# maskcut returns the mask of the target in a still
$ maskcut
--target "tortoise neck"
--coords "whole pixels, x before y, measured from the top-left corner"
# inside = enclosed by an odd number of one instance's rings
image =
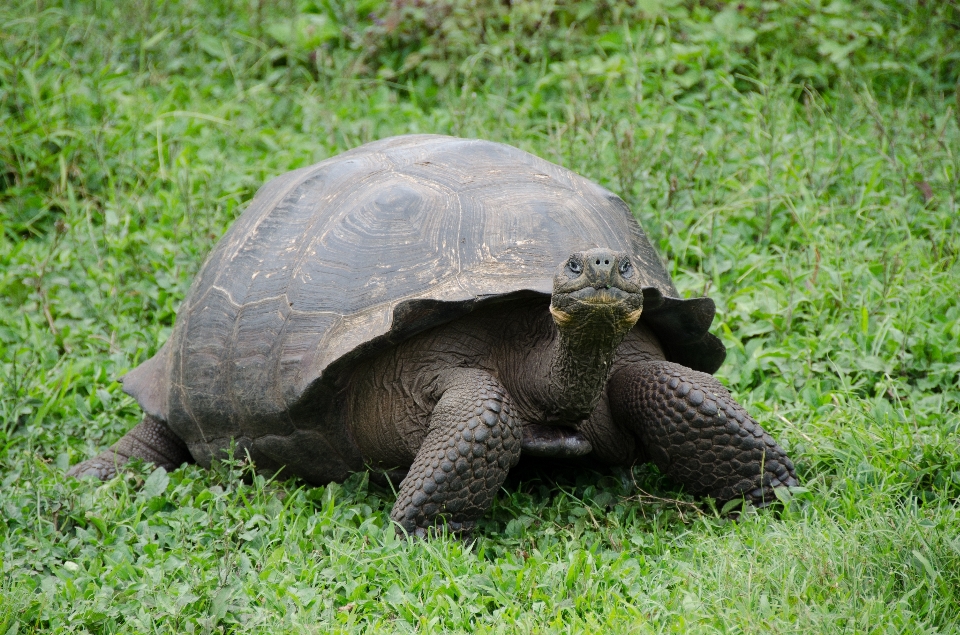
[[[586,419],[598,403],[610,373],[616,350],[636,320],[624,319],[621,311],[601,306],[577,316],[565,315],[563,319],[554,314],[559,336],[553,341],[547,386],[548,398],[555,420],[573,423]]]

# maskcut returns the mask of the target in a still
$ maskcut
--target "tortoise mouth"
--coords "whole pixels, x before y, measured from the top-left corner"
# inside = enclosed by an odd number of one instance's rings
[[[599,288],[591,286],[569,293],[568,298],[585,304],[600,305],[613,305],[629,303],[637,294],[626,291],[616,287],[608,286],[604,286]]]
[[[594,323],[599,320],[598,324],[615,324],[617,329],[630,328],[640,317],[643,305],[643,294],[623,290],[616,287],[597,288],[593,287],[587,287],[571,292],[554,294],[550,306],[550,311],[558,325],[564,327],[576,324]]]

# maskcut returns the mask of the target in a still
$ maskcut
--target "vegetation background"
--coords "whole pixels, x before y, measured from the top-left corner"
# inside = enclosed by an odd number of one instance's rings
[[[7,0],[0,10],[0,635],[31,632],[686,632],[954,633],[960,630],[960,85],[960,8],[955,0],[704,1],[430,0],[144,0],[140,2]],[[179,303],[205,255],[265,179],[374,139],[410,132],[435,132],[505,141],[582,173],[622,195],[653,238],[685,296],[712,295],[719,304],[715,328],[730,350],[719,376],[795,458],[804,486],[784,496],[782,512],[745,510],[737,523],[683,494],[647,465],[621,474],[530,475],[510,481],[469,545],[450,539],[408,543],[397,539],[387,517],[394,497],[359,475],[342,485],[308,489],[296,481],[242,480],[242,464],[162,472],[142,465],[103,485],[64,479],[64,469],[117,440],[141,415],[115,379],[154,353],[170,332]]]

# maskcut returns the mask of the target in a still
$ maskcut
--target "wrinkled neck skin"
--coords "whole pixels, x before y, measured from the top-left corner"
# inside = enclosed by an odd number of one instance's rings
[[[617,348],[639,317],[640,309],[631,311],[622,306],[583,305],[567,313],[550,306],[558,334],[547,352],[548,372],[543,374],[547,405],[547,420],[554,423],[572,425],[588,417],[598,403],[608,378]]]

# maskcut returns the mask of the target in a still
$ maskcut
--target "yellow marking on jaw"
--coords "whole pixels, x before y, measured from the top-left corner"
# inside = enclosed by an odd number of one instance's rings
[[[635,311],[627,314],[623,321],[623,325],[628,328],[632,328],[636,323],[639,319],[642,313],[643,308],[641,307]]]
[[[601,305],[614,304],[621,302],[621,298],[616,298],[614,295],[603,290],[598,290],[594,295],[581,298],[578,298],[579,301],[586,304],[597,304]]]
[[[572,320],[571,314],[560,310],[550,304],[549,310],[559,328],[565,325]],[[642,307],[627,314],[620,323],[621,327],[628,329],[633,327],[639,319],[642,313]]]
[[[569,322],[571,318],[570,314],[557,309],[551,304],[549,308],[550,312],[553,317],[555,322],[558,326],[562,326]]]

